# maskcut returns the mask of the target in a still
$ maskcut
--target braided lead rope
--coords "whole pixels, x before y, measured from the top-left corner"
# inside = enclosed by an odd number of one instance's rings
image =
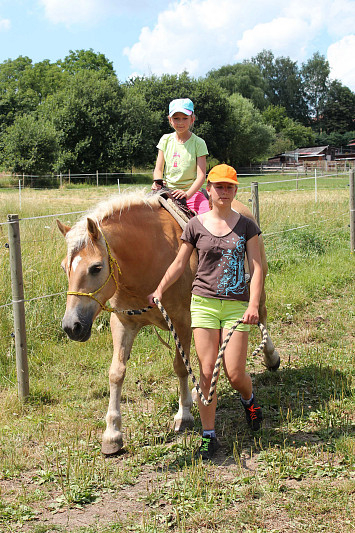
[[[211,403],[216,387],[221,362],[227,345],[233,333],[240,323],[242,323],[242,320],[237,320],[228,333],[219,351],[215,365],[210,387],[208,398],[206,400],[204,396],[197,380],[195,377],[191,368],[189,360],[186,356],[174,327],[166,311],[158,299],[154,298],[154,302],[162,314],[174,338],[178,350],[182,358],[189,375],[203,404],[207,406]],[[262,334],[262,340],[259,346],[253,351],[252,356],[257,355],[264,347],[267,341],[267,331],[264,325],[259,322],[258,325]]]
[[[212,402],[213,395],[214,395],[219,374],[220,366],[227,345],[232,335],[239,324],[244,322],[241,320],[237,320],[229,331],[222,344],[219,351],[213,373],[209,392],[207,400],[204,396],[197,380],[193,373],[190,363],[182,347],[181,343],[170,318],[165,309],[157,298],[154,298],[154,302],[162,314],[175,341],[176,346],[181,356],[190,377],[203,404],[207,406]],[[258,326],[262,334],[262,340],[259,346],[253,351],[252,356],[256,355],[263,349],[267,342],[268,333],[264,325],[258,322]],[[147,307],[135,310],[129,310],[121,311],[115,310],[115,313],[120,314],[126,314],[130,316],[135,315],[139,315],[152,309],[152,305]]]

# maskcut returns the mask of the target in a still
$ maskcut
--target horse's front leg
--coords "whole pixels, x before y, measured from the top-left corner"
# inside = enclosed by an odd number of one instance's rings
[[[174,369],[179,379],[180,386],[179,405],[179,409],[174,418],[174,428],[176,432],[181,432],[194,427],[194,419],[191,413],[191,409],[193,402],[190,390],[188,384],[188,374],[185,365],[177,348],[176,349],[174,364]],[[185,323],[182,327],[175,326],[175,328],[187,357],[190,355],[191,333],[191,329],[189,325],[187,328]]]
[[[275,371],[279,368],[280,364],[280,357],[278,351],[276,350],[272,340],[268,334],[266,343],[263,350],[264,354],[263,356],[264,362],[269,371]],[[261,323],[267,327],[267,311],[265,303],[266,297],[264,289],[263,290],[261,296],[259,308],[259,319]]]
[[[113,353],[113,357],[109,372],[109,376],[110,394],[108,410],[106,416],[106,429],[103,435],[102,442],[102,453],[106,455],[110,455],[118,453],[123,446],[123,441],[121,429],[121,417],[120,406],[122,387],[126,371],[126,365],[135,338],[140,328],[132,322],[128,325],[121,322],[116,315],[112,314],[110,323],[112,332],[114,349]]]

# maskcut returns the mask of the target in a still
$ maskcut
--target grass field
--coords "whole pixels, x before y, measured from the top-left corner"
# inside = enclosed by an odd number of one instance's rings
[[[194,406],[195,431],[177,437],[172,430],[172,420],[178,406],[177,381],[173,373],[171,353],[158,342],[150,327],[141,331],[134,345],[123,390],[122,409],[126,453],[105,460],[100,454],[100,444],[108,398],[108,371],[112,349],[107,313],[99,315],[90,340],[84,344],[68,341],[60,326],[65,307],[65,294],[26,303],[26,319],[30,374],[30,398],[24,405],[18,401],[11,306],[0,309],[0,532],[52,532],[99,533],[130,532],[221,532],[225,533],[352,532],[355,526],[354,437],[354,392],[355,270],[349,244],[349,195],[346,176],[318,179],[317,203],[313,187],[273,184],[259,184],[261,222],[269,265],[267,284],[269,330],[283,360],[277,374],[266,371],[259,358],[248,358],[248,367],[265,414],[264,430],[255,435],[247,429],[239,402],[221,374],[216,426],[223,447],[212,464],[195,463],[193,453],[201,438],[198,411]],[[65,251],[65,242],[56,227],[55,218],[27,218],[83,210],[118,190],[113,188],[75,187],[49,191],[25,189],[21,196],[21,211],[16,190],[0,190],[0,222],[6,222],[6,213],[20,213],[21,233],[25,294],[27,299],[66,291],[66,279],[59,266]],[[11,302],[6,225],[0,225],[2,283],[0,289],[0,306]],[[251,194],[242,181],[238,197],[247,204]],[[256,329],[250,337],[250,353],[260,339]],[[64,215],[58,218],[70,225],[81,215]],[[197,370],[196,355],[192,353],[192,367]],[[267,177],[267,181],[277,181],[281,176]]]

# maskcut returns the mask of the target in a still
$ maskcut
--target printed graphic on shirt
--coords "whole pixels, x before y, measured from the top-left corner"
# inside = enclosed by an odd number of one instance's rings
[[[173,157],[173,167],[176,168],[178,167],[180,155],[178,152],[174,152]]]
[[[231,247],[223,252],[218,266],[223,268],[222,273],[217,280],[217,294],[226,296],[230,293],[236,295],[245,293],[246,287],[244,272],[244,263],[245,245],[246,241],[245,236],[241,236],[237,242],[233,236],[232,240]]]

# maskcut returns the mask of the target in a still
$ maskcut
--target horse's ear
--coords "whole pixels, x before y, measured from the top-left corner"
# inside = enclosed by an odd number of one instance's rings
[[[87,226],[88,232],[92,240],[98,240],[100,236],[100,233],[98,228],[96,224],[92,219],[88,218],[87,219]]]
[[[69,232],[71,228],[68,226],[67,226],[60,222],[61,221],[57,219],[56,221],[59,229],[60,231],[65,237],[68,232]]]

